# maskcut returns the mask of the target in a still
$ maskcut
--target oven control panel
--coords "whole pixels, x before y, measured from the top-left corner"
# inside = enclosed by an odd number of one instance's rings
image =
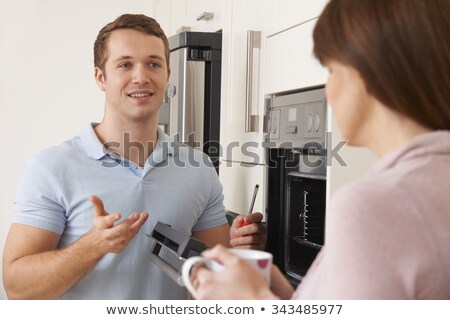
[[[324,88],[317,89],[278,95],[274,95],[266,100],[266,107],[268,110],[266,142],[271,142],[270,147],[278,147],[282,146],[288,147],[301,148],[315,147],[320,144],[324,149],[325,145],[327,105]]]

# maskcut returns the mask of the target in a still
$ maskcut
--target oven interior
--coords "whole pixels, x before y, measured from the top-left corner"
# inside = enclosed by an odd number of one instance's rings
[[[287,177],[286,185],[286,189],[285,226],[285,243],[284,247],[286,251],[284,255],[285,259],[284,265],[287,273],[293,277],[299,280],[304,276],[324,243],[325,212],[326,194],[326,181],[324,176],[318,175],[309,175],[298,172],[290,172]]]

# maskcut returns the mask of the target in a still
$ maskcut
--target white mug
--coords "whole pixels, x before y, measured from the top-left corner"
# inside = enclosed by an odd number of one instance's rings
[[[270,276],[273,257],[270,253],[258,250],[246,249],[229,249],[232,253],[237,255],[244,260],[262,275],[268,284],[270,284]],[[198,263],[203,263],[210,271],[217,272],[223,271],[225,267],[217,261],[198,256],[194,256],[186,260],[182,267],[182,275],[183,283],[192,295],[193,297],[197,299],[197,293],[190,279],[190,273],[193,266]]]

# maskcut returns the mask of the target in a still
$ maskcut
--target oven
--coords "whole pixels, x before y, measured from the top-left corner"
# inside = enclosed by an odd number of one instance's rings
[[[267,123],[265,143],[266,150],[267,178],[267,207],[266,211],[267,241],[267,250],[273,254],[275,263],[295,287],[306,273],[324,243],[324,237],[326,202],[326,165],[327,155],[325,146],[327,111],[327,104],[323,87],[317,87],[307,90],[276,94],[266,98]]]

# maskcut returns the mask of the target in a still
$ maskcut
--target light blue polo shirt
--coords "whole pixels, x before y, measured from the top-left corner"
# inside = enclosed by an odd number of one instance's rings
[[[139,232],[123,252],[116,254],[108,254],[83,278],[61,298],[70,299],[186,299],[186,291],[169,278],[148,259],[153,242],[144,235],[151,232],[157,221],[167,223],[175,229],[188,235],[192,232],[216,227],[227,223],[223,203],[222,187],[214,168],[206,155],[183,144],[174,142],[158,128],[158,143],[143,168],[106,150],[98,139],[91,124],[80,135],[60,145],[45,150],[31,159],[25,170],[18,188],[14,206],[13,223],[24,224],[44,229],[62,235],[58,247],[63,248],[76,241],[92,227],[93,207],[89,199],[89,195],[96,195],[102,199],[106,210],[110,213],[119,212],[123,218],[134,212],[148,211],[150,216]]]

